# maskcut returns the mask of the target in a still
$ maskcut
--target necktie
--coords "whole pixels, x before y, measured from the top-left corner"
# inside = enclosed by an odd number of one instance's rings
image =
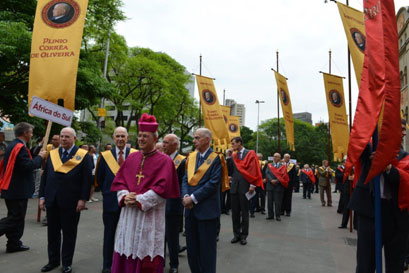
[[[242,152],[240,150],[238,153],[238,157],[241,161],[242,157]]]
[[[62,159],[62,161],[64,164],[67,160],[68,162],[68,151],[64,151],[63,154]]]
[[[199,158],[198,167],[200,167],[203,163],[204,161],[204,157],[200,155],[199,154]]]
[[[124,161],[123,151],[121,150],[120,149],[119,154],[118,163],[120,167],[123,163]]]

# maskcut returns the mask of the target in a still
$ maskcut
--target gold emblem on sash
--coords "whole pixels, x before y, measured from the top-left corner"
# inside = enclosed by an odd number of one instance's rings
[[[179,166],[186,157],[182,155],[178,154],[179,155],[175,156],[174,160],[172,161],[174,161],[175,169],[178,169]]]

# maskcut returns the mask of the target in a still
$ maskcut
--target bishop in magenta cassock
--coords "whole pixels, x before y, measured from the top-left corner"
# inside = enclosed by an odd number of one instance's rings
[[[138,136],[138,143],[140,151],[131,154],[121,166],[111,186],[111,191],[117,191],[118,203],[122,207],[116,234],[112,269],[112,273],[132,273],[141,272],[146,273],[150,272],[160,273],[164,272],[164,249],[165,227],[165,215],[166,199],[180,197],[178,180],[173,161],[166,155],[158,151],[155,147],[158,138],[157,133],[158,124],[155,117],[144,114],[138,122],[139,131]]]

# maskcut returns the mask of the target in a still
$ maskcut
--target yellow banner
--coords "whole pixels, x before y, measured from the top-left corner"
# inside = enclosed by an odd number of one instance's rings
[[[347,153],[349,138],[348,118],[346,112],[343,86],[343,82],[342,78],[334,75],[323,73],[324,79],[325,91],[326,95],[329,118],[333,149],[334,157],[334,161],[342,161],[343,158]]]
[[[228,130],[229,134],[231,137],[232,138],[240,136],[240,117],[238,116],[230,116],[228,119]]]
[[[214,141],[218,143],[220,147],[224,150],[227,148],[227,143],[230,143],[229,134],[225,122],[223,115],[222,109],[220,106],[214,84],[213,79],[206,77],[196,75],[196,79],[200,98],[203,116],[205,127],[209,129],[212,133]]]
[[[32,96],[37,96],[41,98],[57,104],[59,99],[63,99],[65,108],[74,110],[75,102],[75,92],[78,64],[84,23],[88,4],[88,0],[38,0],[34,24],[31,49],[30,62],[28,105],[30,105]]]
[[[351,55],[354,68],[358,85],[359,87],[360,83],[361,77],[364,59],[364,54],[366,42],[365,26],[364,21],[364,15],[361,11],[354,9],[339,2],[337,2],[338,7],[343,24],[346,36],[347,36],[348,44]]]
[[[98,116],[101,117],[106,117],[106,109],[104,108],[98,108]]]
[[[291,103],[290,96],[288,89],[287,82],[286,78],[277,72],[275,72],[275,76],[277,84],[277,87],[279,91],[280,99],[285,123],[286,135],[287,142],[289,146],[289,148],[293,151],[295,151],[294,138],[294,123]]]

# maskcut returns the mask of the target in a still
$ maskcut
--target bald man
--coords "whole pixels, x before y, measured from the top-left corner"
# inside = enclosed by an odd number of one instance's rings
[[[111,191],[111,186],[117,171],[122,164],[130,154],[137,151],[137,150],[126,147],[128,139],[128,133],[125,127],[116,127],[113,133],[112,138],[115,145],[112,149],[102,152],[98,160],[95,175],[95,182],[101,189],[103,197],[103,216],[104,230],[103,253],[103,261],[102,272],[107,273],[111,272],[112,260],[114,247],[116,227],[120,216],[120,209],[118,205],[117,196],[116,192]]]
[[[73,272],[71,268],[74,252],[77,234],[77,229],[80,217],[80,213],[85,207],[85,202],[89,199],[92,177],[92,161],[86,150],[81,149],[75,146],[76,134],[75,130],[69,127],[64,127],[60,133],[60,138],[61,146],[57,149],[51,150],[45,166],[41,181],[39,196],[40,197],[39,204],[40,208],[47,211],[48,227],[47,233],[48,237],[48,263],[40,270],[43,272],[48,272],[59,266],[62,261],[62,273],[68,273]]]

